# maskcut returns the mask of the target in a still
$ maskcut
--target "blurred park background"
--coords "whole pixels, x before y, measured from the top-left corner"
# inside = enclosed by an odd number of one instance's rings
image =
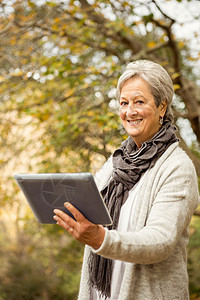
[[[118,78],[128,62],[138,59],[149,59],[159,63],[169,72],[173,81],[175,93],[173,104],[175,120],[182,146],[194,162],[199,177],[200,174],[200,2],[196,0],[145,0],[68,0],[64,1],[30,0],[0,0],[0,165],[0,300],[42,299],[47,300],[76,300],[78,291],[83,251],[83,246],[70,238],[70,236],[56,225],[43,225],[38,223],[13,178],[16,173],[59,172],[96,172],[113,151],[127,137],[118,118],[118,104],[115,97],[115,91]],[[188,247],[188,270],[190,277],[190,289],[191,299],[200,299],[200,207],[193,216],[190,228],[191,237]]]

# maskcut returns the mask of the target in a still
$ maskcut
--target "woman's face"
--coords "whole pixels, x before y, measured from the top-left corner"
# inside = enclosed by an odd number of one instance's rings
[[[141,78],[135,77],[127,80],[122,87],[120,97],[120,112],[119,112],[122,123],[126,131],[133,139],[138,147],[140,149],[142,142],[149,140],[158,132],[161,126],[159,122],[160,118],[164,116],[167,106],[166,102],[161,103],[159,107],[156,106],[154,99],[147,82]]]

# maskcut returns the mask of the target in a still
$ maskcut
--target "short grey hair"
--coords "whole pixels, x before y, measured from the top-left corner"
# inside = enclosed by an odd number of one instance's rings
[[[171,105],[174,93],[173,84],[170,76],[164,68],[160,64],[147,60],[138,60],[128,64],[125,70],[118,81],[116,96],[119,101],[122,87],[126,81],[130,78],[135,77],[139,77],[145,80],[149,85],[149,87],[154,98],[155,103],[157,107],[165,100],[167,103],[167,109],[164,118],[166,120],[173,121],[173,115]]]

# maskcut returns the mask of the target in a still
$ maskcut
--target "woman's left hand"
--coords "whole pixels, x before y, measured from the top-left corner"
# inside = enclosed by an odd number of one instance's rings
[[[53,210],[55,214],[54,218],[59,226],[60,226],[66,230],[77,240],[92,247],[96,250],[100,247],[104,239],[105,234],[105,230],[102,225],[97,225],[92,223],[85,218],[73,205],[69,203],[65,203],[64,205],[72,214],[76,220],[76,221],[64,212],[58,209]]]

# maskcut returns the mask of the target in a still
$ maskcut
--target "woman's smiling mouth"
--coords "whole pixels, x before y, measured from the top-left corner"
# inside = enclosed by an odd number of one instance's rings
[[[127,121],[129,124],[134,126],[135,125],[139,124],[142,120],[143,119],[139,119],[137,120],[127,120]]]

